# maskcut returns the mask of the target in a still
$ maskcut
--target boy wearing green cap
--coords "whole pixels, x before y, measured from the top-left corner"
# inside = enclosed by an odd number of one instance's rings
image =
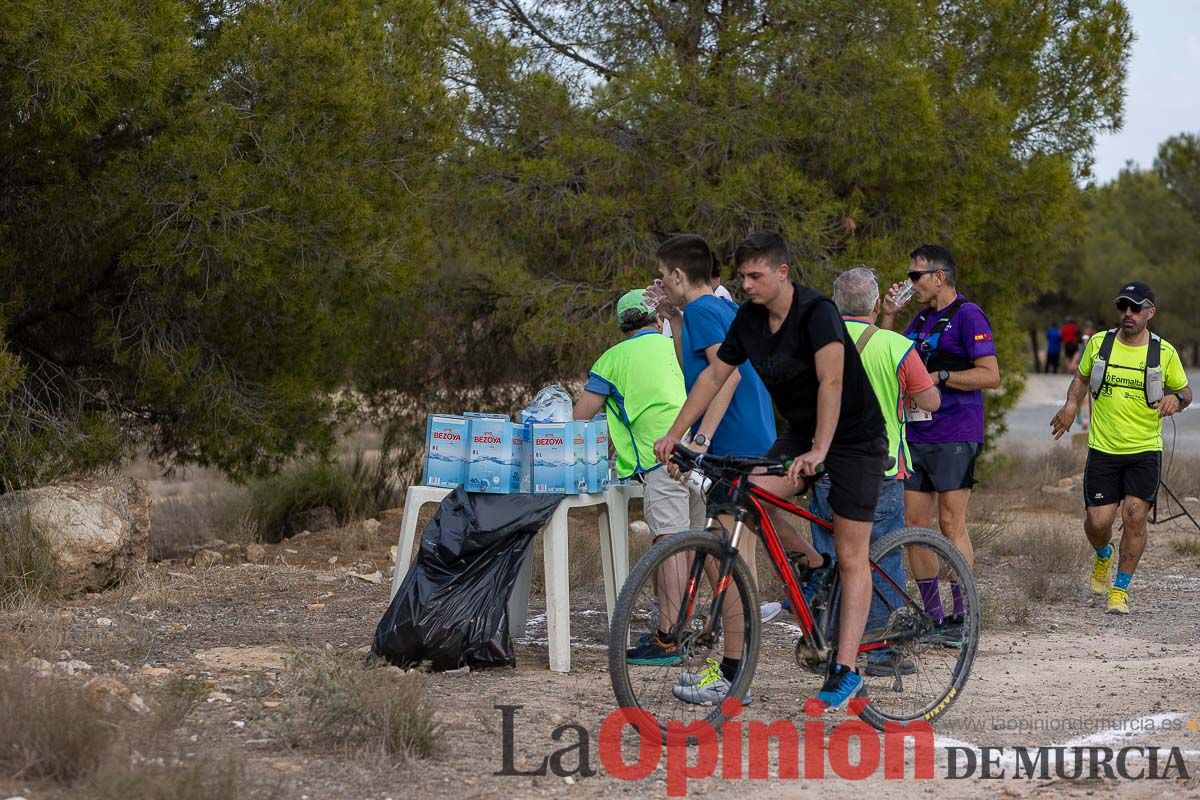
[[[616,452],[616,471],[618,478],[638,480],[644,484],[643,506],[645,520],[654,537],[702,528],[705,520],[704,499],[670,476],[654,455],[653,443],[670,429],[686,398],[683,375],[671,339],[662,335],[657,314],[647,303],[644,288],[627,292],[617,303],[616,317],[624,338],[604,352],[593,365],[581,396],[574,408],[574,418],[588,420],[601,410],[607,412],[611,442]],[[664,665],[681,661],[674,644],[649,637],[628,653],[629,663]],[[668,569],[658,579],[659,608],[665,620],[673,617],[683,586]],[[682,576],[687,570],[674,570]]]

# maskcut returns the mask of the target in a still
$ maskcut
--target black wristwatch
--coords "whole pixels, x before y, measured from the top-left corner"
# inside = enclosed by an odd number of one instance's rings
[[[707,446],[710,442],[707,436],[701,433],[697,433],[691,440],[694,445],[701,446]]]
[[[1177,391],[1172,393],[1178,400],[1182,406],[1186,403],[1185,396],[1183,391]]]
[[[950,375],[949,371],[943,369],[938,371],[938,379],[939,387],[945,386],[949,379]]]

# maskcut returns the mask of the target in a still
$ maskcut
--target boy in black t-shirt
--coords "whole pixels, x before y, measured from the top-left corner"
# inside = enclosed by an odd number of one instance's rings
[[[793,459],[788,477],[759,476],[755,482],[781,497],[794,496],[802,489],[804,477],[813,475],[822,463],[832,479],[829,502],[834,514],[834,537],[839,572],[842,582],[838,660],[818,697],[829,709],[842,708],[863,684],[854,667],[870,604],[869,537],[887,458],[886,428],[855,346],[834,303],[817,292],[790,282],[788,247],[777,233],[762,230],[745,239],[735,251],[735,264],[750,302],[742,304],[713,363],[699,376],[669,433],[654,446],[659,460],[666,461],[676,443],[702,413],[735,368],[748,359],[762,379],[787,427],[767,453],[767,458]],[[788,545],[799,545],[814,565],[820,558],[807,542],[789,540]]]

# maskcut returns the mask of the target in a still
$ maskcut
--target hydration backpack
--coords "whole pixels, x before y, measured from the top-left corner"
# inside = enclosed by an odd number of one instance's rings
[[[1147,353],[1144,380],[1144,390],[1147,406],[1153,408],[1164,398],[1163,375],[1160,363],[1161,339],[1151,332]],[[1117,332],[1116,328],[1106,331],[1090,375],[1089,386],[1093,399],[1098,398],[1106,382],[1108,366]]]

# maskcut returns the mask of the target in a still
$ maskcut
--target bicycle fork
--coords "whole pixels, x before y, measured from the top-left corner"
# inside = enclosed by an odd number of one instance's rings
[[[704,628],[693,636],[692,641],[705,646],[711,646],[715,643],[722,614],[726,591],[731,580],[734,567],[738,554],[738,545],[745,534],[744,514],[738,514],[732,535],[727,541],[722,537],[723,552],[715,583],[709,618]],[[683,633],[684,627],[692,616],[701,583],[705,578],[704,572],[706,556],[702,553],[694,559],[689,572],[684,601],[680,605],[679,615],[673,633],[677,636]],[[715,526],[717,521],[711,518],[706,521],[706,530]]]

